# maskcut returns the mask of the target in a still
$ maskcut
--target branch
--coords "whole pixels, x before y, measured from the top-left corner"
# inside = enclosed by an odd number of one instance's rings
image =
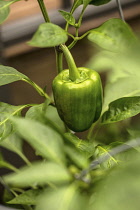
[[[37,0],[39,5],[44,18],[45,22],[50,22],[50,21],[47,10],[46,9],[45,5],[43,0]]]

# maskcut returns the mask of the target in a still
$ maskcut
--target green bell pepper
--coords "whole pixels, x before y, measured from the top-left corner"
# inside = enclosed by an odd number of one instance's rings
[[[69,57],[70,55],[68,57],[69,59],[68,61],[69,69],[61,71],[55,78],[53,81],[53,85],[52,85],[54,97],[55,104],[57,108],[58,113],[60,117],[70,129],[76,132],[79,132],[87,130],[92,124],[93,123],[99,119],[101,113],[102,107],[102,86],[99,74],[97,72],[90,69],[84,67],[80,67],[78,68],[74,65],[70,66],[69,62],[73,63],[72,57]],[[65,49],[68,52],[66,48],[62,48],[62,49],[65,55],[66,54]]]

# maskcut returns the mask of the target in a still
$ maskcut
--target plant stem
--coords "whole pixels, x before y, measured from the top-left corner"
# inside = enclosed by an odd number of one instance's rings
[[[61,43],[60,48],[63,52],[65,56],[66,60],[68,64],[69,70],[69,78],[73,81],[74,81],[80,78],[80,73],[78,71],[77,67],[73,58],[69,50],[66,46],[67,45],[62,45]]]
[[[37,0],[39,4],[40,8],[44,18],[45,22],[51,22],[49,18],[48,13],[47,11],[43,0]]]
[[[23,153],[18,153],[18,154],[27,165],[29,166],[33,165],[31,163],[26,157]]]
[[[34,82],[32,80],[28,79],[24,79],[22,80],[26,82],[31,85],[33,86],[31,87],[34,87],[37,92],[42,96],[47,99],[52,103],[54,102],[52,100],[47,93],[45,93],[43,89]]]
[[[77,24],[79,28],[81,26],[82,20],[86,7],[83,7],[82,12],[81,13]]]
[[[68,31],[69,23],[67,22],[65,27],[65,31]]]
[[[79,39],[75,39],[75,41],[74,39],[68,47],[69,50],[73,48],[77,42],[78,40]]]
[[[87,36],[92,30],[92,29],[88,31],[81,36],[77,38],[79,39],[77,40],[80,40]]]
[[[74,39],[76,38],[71,34],[67,32],[67,35]]]
[[[76,27],[76,33],[75,34],[77,38],[78,36],[78,27]]]
[[[70,11],[71,14],[73,14],[75,10],[75,2],[72,6],[71,10]],[[68,31],[69,23],[67,22],[65,27],[65,31]]]
[[[79,38],[77,34],[76,38],[75,36],[74,39],[68,47],[68,49],[71,49],[77,42],[78,41],[82,39],[88,35],[92,30],[92,29],[88,31],[81,36]],[[77,32],[76,31],[76,33],[77,33]]]
[[[116,0],[116,1],[118,8],[120,17],[125,23],[125,21],[122,8],[120,0]]]
[[[55,48],[56,58],[56,64],[58,75],[63,69],[63,54],[59,49]]]
[[[5,161],[5,166],[4,164],[5,168],[6,168],[11,170],[17,173],[18,171],[19,173],[19,169],[16,168],[16,167]]]

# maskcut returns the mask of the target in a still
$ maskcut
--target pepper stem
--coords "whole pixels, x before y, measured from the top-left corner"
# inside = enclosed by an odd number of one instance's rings
[[[65,56],[69,69],[69,76],[70,80],[74,81],[78,79],[80,79],[80,74],[73,58],[72,55],[66,45],[62,45],[61,43],[60,48],[63,52]]]

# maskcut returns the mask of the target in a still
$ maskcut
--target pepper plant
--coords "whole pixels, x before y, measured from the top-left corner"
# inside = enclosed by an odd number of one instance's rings
[[[61,10],[59,12],[66,21],[65,27],[63,28],[51,22],[49,15],[43,0],[38,0],[39,5],[45,22],[41,24],[30,41],[26,44],[41,48],[53,47],[56,55],[56,63],[57,75],[52,82],[52,89],[54,97],[48,95],[44,88],[39,86],[27,76],[13,68],[8,66],[0,65],[0,86],[21,80],[31,85],[44,99],[44,103],[40,104],[27,104],[15,106],[8,104],[3,101],[0,102],[0,146],[15,153],[25,162],[25,166],[18,168],[5,160],[2,153],[0,156],[0,167],[9,169],[9,173],[4,175],[0,179],[1,183],[4,187],[3,200],[3,205],[13,207],[18,209],[37,210],[86,210],[106,210],[110,209],[117,210],[138,210],[140,203],[139,199],[140,189],[140,171],[139,167],[140,161],[139,153],[140,139],[139,120],[138,115],[140,112],[140,58],[139,60],[140,48],[139,39],[134,33],[130,26],[125,22],[121,8],[120,1],[115,1],[119,4],[120,18],[113,18],[103,23],[99,27],[91,29],[80,36],[79,32],[86,9],[90,5],[95,11],[96,7],[108,3],[112,0],[74,0],[70,12]],[[70,50],[84,38],[87,38],[91,44],[94,44],[100,48],[97,54],[92,57],[87,63],[85,67],[77,67]],[[4,22],[8,16],[11,4],[15,3],[20,0],[12,0],[10,1],[0,0],[0,23]],[[40,157],[38,161],[30,161],[25,155],[23,149],[23,142],[26,141],[35,151],[36,155]],[[82,8],[78,19],[75,19],[75,12],[78,7]],[[63,60],[65,58],[69,69],[63,70]],[[105,85],[102,85],[102,75],[106,74],[106,80]],[[75,33],[69,34],[69,27],[75,28]],[[71,44],[67,42],[70,36],[72,40]],[[25,108],[26,113],[22,114]]]

